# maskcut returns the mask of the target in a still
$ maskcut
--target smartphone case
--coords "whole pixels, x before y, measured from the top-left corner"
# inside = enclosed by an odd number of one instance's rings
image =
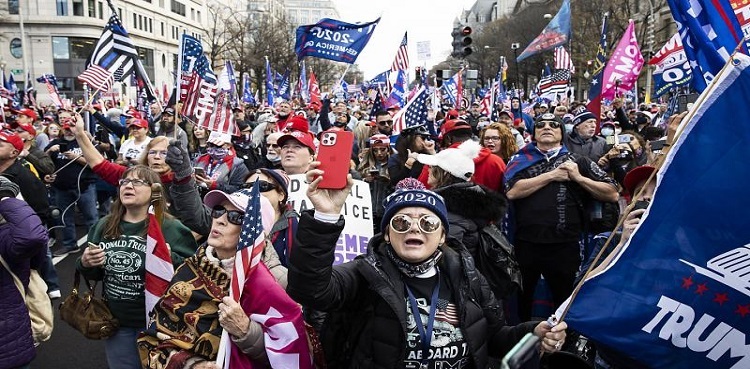
[[[354,139],[353,133],[348,131],[326,131],[321,134],[317,159],[321,163],[318,168],[324,171],[323,179],[317,187],[327,189],[341,189],[346,187],[347,183],[347,177],[350,166],[350,161]]]

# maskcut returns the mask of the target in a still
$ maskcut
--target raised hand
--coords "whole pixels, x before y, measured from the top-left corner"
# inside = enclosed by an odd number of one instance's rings
[[[316,168],[321,164],[317,161],[310,163],[310,168],[306,173],[306,180],[309,184],[307,195],[313,205],[315,210],[327,214],[339,214],[341,211],[354,183],[351,174],[347,174],[347,186],[342,189],[322,189],[317,188],[325,174],[322,170]]]

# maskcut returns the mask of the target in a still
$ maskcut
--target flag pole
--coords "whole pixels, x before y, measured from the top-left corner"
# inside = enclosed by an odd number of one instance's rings
[[[331,91],[330,94],[333,95],[336,91],[337,87],[341,86],[341,84],[349,70],[352,64],[347,64],[347,66],[341,77],[338,82],[338,83],[333,86]]]

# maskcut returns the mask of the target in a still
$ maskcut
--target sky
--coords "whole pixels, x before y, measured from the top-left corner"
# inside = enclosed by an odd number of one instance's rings
[[[408,31],[408,45],[410,69],[419,66],[425,66],[429,68],[445,59],[452,49],[452,39],[451,35],[453,22],[463,9],[469,9],[476,0],[334,0],[340,15],[340,20],[351,23],[373,21],[380,15],[381,20],[369,42],[358,58],[356,63],[364,74],[365,79],[369,79],[390,68],[404,33]],[[416,43],[421,41],[430,41],[432,59],[425,61],[417,61]]]

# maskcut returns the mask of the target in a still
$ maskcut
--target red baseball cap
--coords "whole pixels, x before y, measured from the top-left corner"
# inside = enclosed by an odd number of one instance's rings
[[[471,126],[466,121],[459,119],[453,119],[445,121],[441,127],[440,133],[438,139],[442,139],[445,135],[453,131],[460,130],[471,130]]]
[[[15,129],[19,127],[33,136],[36,136],[36,130],[32,124],[21,124],[18,122],[13,122],[11,125],[11,129]]]
[[[376,134],[372,136],[371,136],[369,140],[370,147],[390,147],[390,141],[389,137],[383,134]]]
[[[20,115],[24,115],[33,119],[33,120],[37,120],[38,118],[38,114],[32,109],[26,108],[25,108],[18,110],[16,113]]]
[[[635,194],[636,187],[642,182],[647,180],[649,177],[656,169],[655,167],[648,165],[645,165],[634,168],[627,173],[623,181],[623,186],[630,196],[632,198]]]
[[[4,141],[10,143],[13,147],[19,151],[23,151],[24,145],[23,140],[15,133],[11,131],[7,130],[2,130],[0,133],[0,141]]]
[[[138,118],[133,118],[127,125],[128,127],[135,126],[142,128],[148,128],[149,124],[147,123],[149,122],[144,119]]]
[[[304,146],[308,147],[315,154],[316,148],[313,136],[309,132],[305,132],[297,130],[292,131],[287,133],[278,138],[277,143],[279,146],[283,146],[285,142],[293,139],[299,142]]]
[[[288,132],[297,131],[305,132],[305,133],[309,132],[309,124],[308,119],[300,115],[292,115],[287,121],[284,130]]]

